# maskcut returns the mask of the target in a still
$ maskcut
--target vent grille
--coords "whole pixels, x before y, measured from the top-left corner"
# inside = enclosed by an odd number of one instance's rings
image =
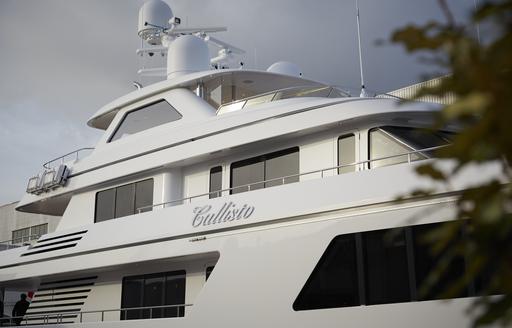
[[[22,256],[27,256],[49,252],[55,251],[68,248],[75,247],[79,241],[87,231],[88,230],[81,231],[43,239],[39,239],[36,243],[28,248],[27,252],[20,255]]]
[[[39,288],[36,292],[26,314],[26,319],[29,325],[56,323],[73,323],[78,316],[77,312],[80,312],[97,279],[97,276],[90,276],[81,278],[42,282]]]

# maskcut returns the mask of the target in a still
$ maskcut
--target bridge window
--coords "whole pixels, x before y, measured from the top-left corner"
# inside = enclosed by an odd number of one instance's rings
[[[150,104],[138,109],[128,112],[124,117],[109,141],[110,142],[120,139],[126,136],[130,135],[167,123],[181,119],[182,115],[165,100],[160,100],[160,101]]]

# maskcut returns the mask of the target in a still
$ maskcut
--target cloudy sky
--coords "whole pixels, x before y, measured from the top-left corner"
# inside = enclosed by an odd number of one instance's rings
[[[138,10],[144,0],[0,0],[0,205],[21,199],[28,178],[40,171],[43,162],[81,147],[94,146],[102,131],[87,127],[85,121],[103,105],[133,89],[132,82],[136,80],[148,85],[150,81],[135,74],[141,64],[134,52],[141,42],[136,35]],[[242,59],[248,68],[265,69],[274,62],[281,60],[292,61],[299,65],[307,77],[333,84],[356,88],[359,83],[355,11],[355,0],[167,0],[176,15],[180,17],[185,26],[227,26],[229,30],[215,36],[246,50],[247,54]],[[366,83],[369,90],[388,91],[420,81],[421,73],[432,71],[430,67],[420,64],[417,59],[408,55],[398,46],[388,44],[377,46],[375,40],[387,40],[394,29],[409,23],[423,23],[429,20],[443,18],[436,0],[359,0],[360,6]],[[449,2],[457,20],[464,21],[475,0],[453,0]]]

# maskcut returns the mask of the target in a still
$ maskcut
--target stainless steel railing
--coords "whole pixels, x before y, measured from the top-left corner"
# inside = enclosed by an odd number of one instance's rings
[[[186,202],[191,203],[193,199],[209,196],[220,197],[225,193],[247,188],[246,192],[253,190],[256,185],[256,189],[261,189],[261,185],[278,182],[282,182],[279,184],[285,184],[285,181],[294,179],[296,183],[304,176],[316,174],[323,178],[327,172],[338,174],[338,171],[343,168],[354,168],[354,171],[358,171],[370,169],[370,164],[388,159],[394,159],[407,156],[407,160],[396,164],[407,163],[409,164],[415,161],[431,158],[426,154],[436,150],[447,147],[449,145],[443,145],[441,146],[431,147],[395,155],[388,156],[341,165],[291,175],[270,179],[260,181],[252,183],[200,194],[195,195],[183,198],[161,203],[145,206],[137,208],[137,212],[139,213],[151,210],[156,207],[160,207],[164,208],[170,206],[180,205]],[[413,158],[414,155],[419,156],[423,156],[416,159]]]
[[[68,160],[78,160],[82,157],[80,157],[81,152],[82,154],[87,151],[91,151],[95,149],[92,147],[85,147],[73,151],[61,156],[44,163],[43,166],[46,169],[50,169],[58,165],[63,164]]]
[[[118,312],[120,315],[119,320],[131,320],[128,315],[130,311],[145,311],[144,317],[139,319],[171,318],[169,317],[183,317],[185,313],[185,308],[188,307],[193,306],[193,304],[179,304],[175,305],[168,305],[144,307],[138,307],[110,309],[70,312],[43,313],[39,314],[28,314],[23,316],[3,318],[0,318],[0,327],[5,323],[13,325],[18,322],[24,325],[32,325],[34,321],[43,321],[36,324],[59,324],[64,323],[64,319],[73,319],[73,322],[100,322],[107,321],[105,315],[105,314]],[[176,316],[165,316],[164,311],[167,309],[176,309]],[[91,320],[92,317],[98,320]],[[92,314],[97,314],[97,316],[92,316]]]

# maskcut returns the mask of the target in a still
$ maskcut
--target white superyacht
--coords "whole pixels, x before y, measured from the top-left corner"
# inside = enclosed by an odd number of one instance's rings
[[[168,5],[159,0],[146,1],[139,13],[139,35],[148,45],[137,52],[142,56],[167,56],[166,80],[139,89],[105,105],[86,124],[105,132],[94,149],[82,149],[44,164],[42,172],[29,180],[26,193],[16,209],[21,211],[63,216],[57,230],[28,245],[6,245],[0,255],[0,291],[35,291],[24,317],[0,319],[0,325],[22,324],[67,327],[395,327],[462,327],[471,325],[465,309],[479,292],[479,282],[471,283],[458,299],[440,300],[438,289],[422,295],[419,289],[436,260],[421,241],[423,234],[452,217],[454,201],[460,191],[495,173],[492,169],[467,172],[447,190],[438,186],[434,197],[411,197],[398,202],[396,198],[420,187],[432,187],[429,181],[418,177],[414,167],[431,159],[436,150],[447,145],[457,129],[453,126],[433,133],[426,131],[439,107],[433,104],[401,101],[393,98],[352,97],[341,89],[304,78],[298,66],[280,61],[265,71],[227,68],[227,62],[242,51],[209,35],[223,28],[182,28]],[[439,283],[439,289],[464,272],[464,259],[458,259]],[[147,68],[140,73],[160,75],[161,69]],[[212,59],[207,45],[218,47],[218,55]]]

